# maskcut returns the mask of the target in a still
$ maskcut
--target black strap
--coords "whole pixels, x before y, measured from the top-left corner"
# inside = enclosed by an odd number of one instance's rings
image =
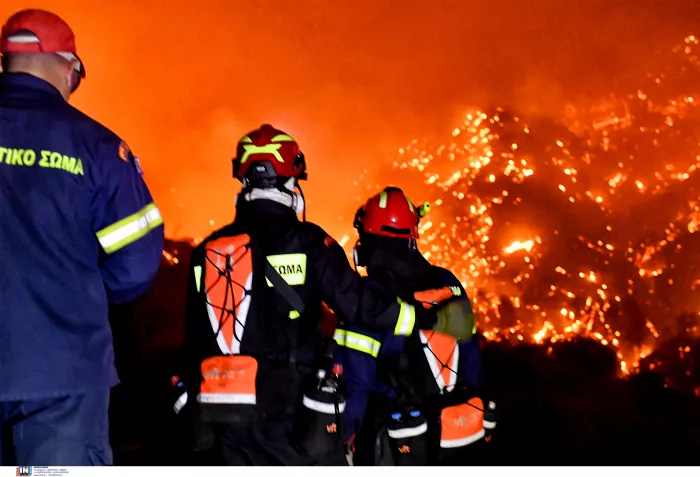
[[[301,315],[305,309],[305,305],[302,299],[297,293],[284,279],[266,258],[265,271],[265,276],[288,303],[296,311]],[[293,370],[296,366],[296,351],[298,338],[297,333],[299,331],[294,330],[289,335],[290,339],[289,364]]]
[[[296,311],[301,315],[305,309],[305,305],[303,301],[296,291],[291,287],[271,264],[266,260],[265,277],[272,283],[274,287],[292,307]]]

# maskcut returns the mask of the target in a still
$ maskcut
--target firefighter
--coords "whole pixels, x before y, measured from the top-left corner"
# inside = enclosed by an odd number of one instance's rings
[[[367,268],[367,287],[379,289],[403,298],[412,297],[448,316],[443,322],[458,327],[466,327],[467,333],[457,333],[446,327],[420,331],[407,339],[365,329],[360,324],[337,328],[334,338],[342,348],[336,359],[344,365],[347,390],[346,423],[345,435],[356,465],[427,465],[464,463],[475,454],[466,450],[475,448],[495,425],[494,417],[495,405],[485,400],[483,394],[484,381],[474,317],[469,299],[459,280],[448,270],[431,265],[417,249],[419,219],[429,210],[429,205],[415,206],[399,188],[388,187],[368,200],[356,213],[354,225],[360,235],[354,250],[355,265]],[[452,336],[462,336],[459,341]]]
[[[240,138],[233,164],[233,175],[244,185],[236,200],[235,222],[209,235],[193,252],[182,368],[184,372],[172,379],[179,395],[174,411],[191,416],[212,433],[199,433],[198,448],[205,449],[214,441],[225,465],[346,465],[341,429],[344,406],[339,369],[333,367],[332,341],[323,345],[321,327],[324,301],[344,323],[357,323],[398,336],[410,336],[416,326],[430,328],[436,324],[436,313],[387,294],[364,288],[360,276],[352,269],[342,247],[320,227],[302,219],[305,208],[299,182],[307,178],[305,157],[291,135],[266,124]]]
[[[77,55],[74,35],[69,26],[55,14],[40,10],[22,10],[8,19],[1,32],[2,72],[0,78],[0,292],[0,465],[25,464],[59,466],[112,464],[112,454],[108,438],[108,411],[110,388],[118,383],[107,305],[129,302],[148,290],[155,278],[162,255],[164,236],[161,216],[142,177],[138,162],[126,144],[116,135],[66,102],[85,76],[85,66]]]

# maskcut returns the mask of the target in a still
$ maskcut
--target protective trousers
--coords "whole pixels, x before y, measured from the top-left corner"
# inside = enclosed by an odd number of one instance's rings
[[[108,415],[110,391],[106,389],[85,394],[43,399],[16,401],[0,401],[0,466],[11,465],[42,466],[95,466],[112,464],[112,452],[109,441]]]

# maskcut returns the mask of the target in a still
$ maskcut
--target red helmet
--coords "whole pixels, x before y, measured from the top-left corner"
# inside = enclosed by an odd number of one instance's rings
[[[0,53],[35,53],[58,54],[74,64],[75,71],[81,79],[86,76],[84,65],[77,54],[74,32],[65,21],[55,14],[47,11],[35,9],[28,9],[17,12],[9,18],[3,27],[0,36]]]
[[[236,156],[233,160],[233,175],[242,182],[245,178],[255,186],[264,188],[275,187],[282,181],[292,178],[303,180],[307,178],[305,158],[296,141],[286,133],[266,124],[242,137],[238,142]]]
[[[401,189],[394,187],[387,187],[383,191],[369,199],[357,212],[355,217],[354,226],[360,233],[366,233],[398,238],[412,239],[419,239],[418,224],[421,216],[418,208],[414,206]]]

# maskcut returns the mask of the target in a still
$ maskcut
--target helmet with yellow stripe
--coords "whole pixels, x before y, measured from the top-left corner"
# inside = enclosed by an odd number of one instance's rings
[[[356,266],[366,266],[373,251],[382,250],[402,250],[417,251],[418,227],[419,221],[430,211],[430,203],[425,203],[419,206],[414,205],[400,188],[390,186],[370,198],[356,212],[353,224],[359,235],[358,240],[353,250],[353,257]],[[408,247],[404,248],[407,242]]]
[[[266,124],[242,137],[238,142],[236,155],[233,161],[233,176],[242,182],[257,188],[278,188],[291,178],[298,180],[303,180],[307,179],[305,158],[297,142],[288,134],[270,125]]]

